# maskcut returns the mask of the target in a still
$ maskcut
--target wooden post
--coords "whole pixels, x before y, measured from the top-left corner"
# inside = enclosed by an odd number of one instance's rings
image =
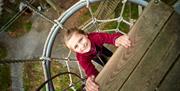
[[[160,1],[156,3],[152,0],[146,8],[135,24],[132,28],[128,35],[129,35],[132,42],[132,47],[128,49],[122,48],[124,47],[119,47],[114,54],[110,59],[103,69],[96,78],[96,82],[100,85],[100,91],[117,91],[122,89],[122,91],[126,90],[127,91],[149,91],[145,89],[147,88],[145,87],[140,88],[135,88],[136,86],[135,82],[139,83],[136,81],[140,81],[141,82],[137,85],[139,86],[142,81],[140,80],[142,79],[136,80],[135,78],[134,83],[133,85],[132,85],[130,80],[128,79],[132,79],[131,76],[138,69],[136,68],[144,70],[139,65],[147,54],[146,54],[149,50],[162,30],[162,29],[165,25],[173,13],[173,10],[167,5]],[[143,86],[148,86],[152,86],[151,84],[149,85],[148,82],[147,83],[143,83]],[[156,58],[157,53],[152,52],[153,57]],[[152,79],[148,79],[149,82]],[[130,89],[125,89],[126,87]],[[140,71],[139,75],[142,72]],[[131,88],[132,87],[129,86],[135,86]],[[157,60],[159,60],[158,57]],[[168,46],[167,44],[166,47]],[[165,52],[167,51],[162,51]]]
[[[167,84],[167,82],[164,82],[164,79],[168,73],[174,65],[180,58],[180,26],[179,28],[180,20],[180,16],[176,15],[178,14],[173,13],[172,17],[171,15],[170,17],[164,26],[163,25],[161,30],[160,28],[160,32],[156,37],[151,46],[147,49],[146,53],[142,57],[139,64],[136,67],[129,77],[127,81],[123,84],[123,87],[119,90],[122,91],[152,91],[156,90],[159,91],[158,89],[162,86],[162,83],[166,83]],[[171,90],[168,91],[179,91],[180,89],[171,87]],[[180,78],[180,74],[178,73],[177,73],[176,80],[175,79],[171,82],[178,80],[177,78]],[[173,85],[168,85],[170,86],[168,87],[172,86]],[[160,91],[165,91],[166,90],[162,90]],[[178,83],[177,86],[178,88]]]
[[[170,6],[171,6],[178,0],[160,0],[162,1]]]

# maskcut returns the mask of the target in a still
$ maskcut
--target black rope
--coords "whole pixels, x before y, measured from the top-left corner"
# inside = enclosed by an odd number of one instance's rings
[[[19,63],[23,63],[27,62],[32,63],[30,62],[35,62],[44,61],[39,58],[33,58],[31,59],[0,59],[0,64],[6,64]]]
[[[7,64],[20,63],[26,63],[39,62],[47,60],[45,59],[41,59],[40,57],[38,58],[39,57],[35,58],[23,59],[14,58],[10,59],[0,59],[0,64]],[[65,58],[50,58],[49,62],[51,60],[56,60],[54,61],[59,60],[57,61],[62,60],[69,60]],[[78,61],[75,59],[68,59],[71,61]]]
[[[43,86],[48,83],[48,82],[53,80],[55,78],[61,75],[71,74],[76,76],[77,77],[78,77],[83,83],[85,79],[81,78],[80,76],[75,73],[71,72],[64,72],[57,74],[54,76],[53,76],[49,79],[42,83],[36,90],[37,91],[39,91],[43,88],[41,87],[45,87]],[[72,84],[70,87],[69,85],[69,87],[64,89],[63,91],[65,91],[69,88],[73,86]],[[83,86],[84,86],[84,85],[83,84]]]

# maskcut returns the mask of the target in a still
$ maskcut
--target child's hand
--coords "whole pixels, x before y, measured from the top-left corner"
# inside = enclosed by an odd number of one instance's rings
[[[126,48],[129,48],[131,45],[131,41],[130,41],[128,36],[126,35],[127,34],[123,35],[119,37],[115,40],[115,46],[117,46],[117,47],[121,45]]]
[[[98,91],[99,87],[95,82],[95,77],[93,76],[91,76],[87,78],[86,83],[86,88],[85,86],[86,90],[87,91]]]

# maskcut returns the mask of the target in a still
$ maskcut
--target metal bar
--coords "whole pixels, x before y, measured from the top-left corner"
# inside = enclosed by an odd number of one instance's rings
[[[128,0],[128,1],[141,5],[145,7],[148,5],[148,2],[144,0]]]

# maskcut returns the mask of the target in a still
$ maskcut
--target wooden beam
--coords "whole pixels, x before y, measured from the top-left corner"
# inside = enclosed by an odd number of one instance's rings
[[[174,4],[176,4],[174,3],[178,0],[160,0],[163,2],[169,5],[170,6],[172,6]],[[157,1],[159,0],[155,0]]]
[[[179,27],[180,21],[180,16],[177,14],[173,14],[168,20],[166,24],[161,31],[152,44],[152,45],[148,50],[141,60],[141,61],[123,86],[119,91],[153,91],[157,90],[159,86],[168,72],[169,70],[177,60],[178,56],[180,56],[180,25]]]
[[[162,83],[158,89],[157,87],[158,91],[180,91],[180,56],[178,59],[177,57],[177,62],[175,62],[174,66],[172,68],[169,72],[168,75],[167,75]]]
[[[153,41],[156,37],[168,19],[171,15],[173,11],[170,7],[161,2],[155,4],[153,1],[151,1],[144,11],[143,13],[137,21],[128,35],[129,35],[132,42],[132,47],[128,49],[122,48],[124,47],[119,47],[114,54],[110,59],[103,69],[96,78],[96,82],[100,85],[100,91],[118,91],[123,85],[129,77],[138,63],[139,63],[141,59],[145,54],[148,49],[151,45]]]

